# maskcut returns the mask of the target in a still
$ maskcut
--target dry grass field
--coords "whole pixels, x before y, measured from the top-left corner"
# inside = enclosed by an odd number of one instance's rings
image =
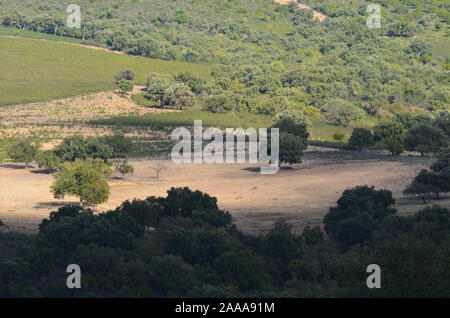
[[[59,99],[47,102],[41,102],[13,105],[0,107],[0,138],[36,137],[53,138],[62,138],[76,134],[80,134],[88,136],[111,134],[113,130],[106,127],[95,127],[86,123],[92,120],[109,118],[116,115],[141,115],[149,113],[175,112],[172,110],[142,107],[134,103],[129,96],[125,97],[121,97],[113,91],[107,91],[98,93],[79,95],[74,97],[63,99]],[[137,85],[134,88],[133,94],[140,92],[145,87]]]
[[[152,195],[161,196],[171,187],[181,187],[186,186],[206,192],[218,198],[218,206],[231,212],[239,228],[249,233],[265,233],[276,219],[282,217],[294,226],[294,231],[299,232],[307,225],[320,225],[323,217],[346,188],[364,184],[373,185],[377,188],[389,188],[396,198],[399,213],[413,213],[425,206],[420,201],[404,198],[401,192],[414,176],[424,165],[424,161],[419,158],[405,156],[401,159],[395,160],[381,159],[351,160],[335,151],[318,152],[309,150],[303,163],[280,171],[274,175],[261,175],[255,166],[220,164],[191,164],[175,165],[169,160],[162,160],[167,169],[161,173],[160,179],[155,179],[155,172],[152,168],[158,162],[154,160],[131,160],[136,172],[132,175],[123,179],[114,178],[110,180],[111,190],[110,198],[106,203],[96,207],[96,211],[104,211],[115,208],[124,200],[136,198],[142,199]],[[25,169],[9,165],[3,165],[0,170],[0,218],[9,226],[9,230],[30,233],[36,232],[38,224],[53,211],[65,203],[78,203],[76,198],[67,197],[62,200],[54,199],[48,188],[53,180],[52,175],[40,173],[38,168]],[[445,199],[434,203],[450,207],[450,200]]]

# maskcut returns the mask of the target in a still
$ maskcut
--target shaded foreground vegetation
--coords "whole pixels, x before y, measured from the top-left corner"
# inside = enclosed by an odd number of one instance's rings
[[[145,200],[124,201],[117,209],[99,214],[74,206],[62,207],[41,223],[39,235],[28,236],[10,233],[0,233],[0,296],[5,297],[196,297],[381,297],[450,297],[450,240],[450,212],[438,206],[429,207],[409,217],[397,216],[391,206],[394,202],[390,191],[363,186],[346,190],[324,219],[326,235],[319,227],[307,227],[300,236],[292,235],[290,226],[282,220],[277,221],[266,235],[246,235],[236,228],[229,213],[218,208],[216,199],[204,193],[186,188],[171,188],[165,197],[150,197]],[[82,289],[71,290],[66,287],[66,268],[70,264],[79,264],[82,271]],[[378,264],[381,268],[381,289],[367,289],[366,284],[368,264]]]

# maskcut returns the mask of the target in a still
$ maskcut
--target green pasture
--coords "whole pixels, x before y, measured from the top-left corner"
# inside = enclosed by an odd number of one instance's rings
[[[235,113],[212,113],[200,110],[187,110],[180,112],[152,113],[136,116],[119,116],[108,119],[95,121],[92,123],[97,124],[102,124],[122,126],[155,126],[153,125],[168,127],[189,126],[193,126],[195,120],[203,120],[203,127],[235,128],[238,127],[246,128],[251,127],[257,128],[264,127],[269,127],[271,123],[271,116],[252,114],[243,112]]]
[[[154,113],[150,113],[143,115],[119,116],[107,119],[99,120],[92,122],[94,124],[121,126],[152,127],[168,127],[193,126],[195,120],[202,120],[203,127],[234,128],[240,127],[245,128],[253,127],[254,128],[267,128],[271,126],[272,120],[271,116],[254,114],[243,112],[231,113],[212,113],[200,110],[188,110],[180,112]],[[344,141],[348,139],[352,131],[352,127],[345,127],[328,124],[324,122],[317,121],[313,122],[310,140],[334,141],[333,135],[336,132],[345,134]]]
[[[38,101],[44,101],[87,93],[113,89],[114,75],[122,69],[133,69],[136,73],[136,84],[145,84],[146,75],[152,72],[168,74],[175,74],[180,72],[189,71],[203,78],[208,78],[210,71],[210,66],[174,61],[166,61],[97,50],[68,43],[30,39],[9,38],[0,36],[0,105],[7,105]]]

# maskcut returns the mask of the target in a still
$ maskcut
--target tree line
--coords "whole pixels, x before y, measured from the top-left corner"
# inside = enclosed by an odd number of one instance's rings
[[[436,206],[425,208],[411,216],[398,216],[392,206],[395,202],[390,191],[367,186],[359,186],[344,191],[340,198],[324,217],[324,228],[307,226],[300,234],[293,234],[291,225],[282,220],[276,221],[268,233],[261,235],[250,235],[242,232],[233,224],[231,215],[217,206],[217,199],[205,193],[184,188],[171,188],[165,197],[151,196],[144,200],[125,201],[116,209],[98,214],[79,206],[65,206],[52,213],[39,225],[40,233],[32,236],[0,232],[0,296],[5,297],[449,297],[449,260],[450,214],[447,209]],[[66,268],[69,263],[81,266],[82,289],[68,289],[66,285]],[[366,287],[367,264],[378,264],[381,269],[382,289],[370,289]]]

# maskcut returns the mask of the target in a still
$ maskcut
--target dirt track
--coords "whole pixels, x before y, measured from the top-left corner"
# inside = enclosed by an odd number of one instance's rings
[[[307,5],[301,4],[302,3],[297,3],[297,5],[301,8],[313,10],[314,18],[317,18],[320,22],[324,21],[327,17],[327,16],[320,12],[312,9],[312,8]],[[276,2],[283,5],[287,5],[292,2],[297,2],[294,0],[275,0],[275,2]]]

